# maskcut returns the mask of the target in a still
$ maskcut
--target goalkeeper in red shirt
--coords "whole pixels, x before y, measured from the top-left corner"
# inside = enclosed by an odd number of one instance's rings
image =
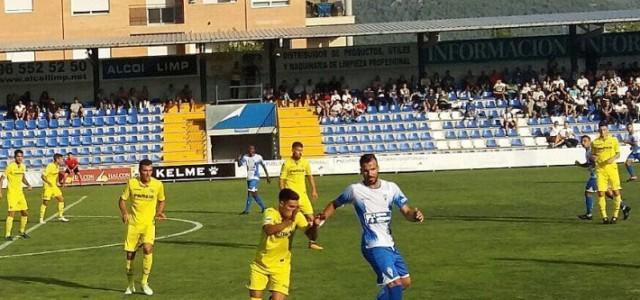
[[[66,167],[63,176],[61,180],[61,185],[64,185],[66,183],[66,179],[70,174],[72,177],[71,184],[75,179],[77,175],[79,185],[82,185],[82,181],[79,170],[79,163],[77,159],[77,157],[76,159],[70,151],[68,154],[67,152],[67,157],[64,161],[64,163]]]

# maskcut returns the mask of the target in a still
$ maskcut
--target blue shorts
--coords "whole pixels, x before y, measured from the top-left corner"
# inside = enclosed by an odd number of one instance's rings
[[[390,247],[376,247],[367,249],[363,247],[362,252],[364,257],[369,263],[377,276],[377,285],[386,285],[400,278],[404,278],[409,277],[408,269],[403,258],[397,249]]]
[[[640,161],[640,153],[632,153],[634,152],[630,153],[628,157],[627,156],[627,160]]]
[[[247,180],[247,185],[248,191],[252,192],[256,192],[258,191],[259,181],[260,180],[254,179],[250,180]]]
[[[590,177],[592,178],[589,178],[585,186],[585,191],[588,192],[594,193],[598,191],[597,186],[597,182],[596,178]]]

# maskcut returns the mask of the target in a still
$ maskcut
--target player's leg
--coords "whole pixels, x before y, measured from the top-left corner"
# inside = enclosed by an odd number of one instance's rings
[[[253,180],[247,180],[247,195],[245,201],[245,206],[244,210],[240,213],[241,215],[245,214],[249,214],[253,200],[252,198],[253,198],[251,193],[256,190],[255,187],[255,181]]]
[[[637,180],[637,175],[636,177],[635,171],[633,167],[634,158],[634,154],[632,153],[631,153],[625,162],[625,167],[629,175],[629,179],[626,181],[632,181]]]
[[[82,180],[81,175],[79,171],[78,167],[76,167],[73,172],[74,174],[74,180],[77,175],[78,180],[80,187],[82,184]]]
[[[257,189],[255,191],[251,191],[250,193],[253,198],[254,199],[261,209],[261,213],[263,213],[266,207],[263,201],[259,195]]]
[[[24,209],[23,208],[20,212],[21,216],[20,221],[20,225],[19,234],[22,238],[26,239],[30,237],[26,234],[26,229],[28,221],[28,209],[27,211],[26,206],[25,204]],[[25,203],[26,204],[26,200]]]
[[[577,217],[583,220],[592,220],[592,218],[593,214],[592,214],[594,202],[594,195],[597,189],[596,182],[595,178],[590,178],[587,183],[585,187],[585,205],[586,211],[584,215],[580,215]]]
[[[287,266],[276,271],[271,274],[270,279],[269,289],[271,292],[271,300],[285,300],[289,294],[290,276],[291,266],[290,268],[290,261]]]
[[[131,294],[135,292],[135,288],[133,276],[134,274],[134,261],[141,236],[141,234],[134,225],[128,225],[124,245],[124,249],[126,253],[126,272],[128,285],[125,291],[125,294]]]
[[[306,192],[297,192],[299,196],[299,211],[302,212],[305,217],[310,224],[313,224],[314,218],[314,212],[313,207]],[[323,250],[323,247],[319,245],[315,239],[313,240],[309,240],[308,248],[315,250]]]
[[[47,196],[45,191],[45,195],[43,196],[42,203],[40,207],[39,216],[39,222],[40,224],[44,224],[45,223],[44,219],[49,201],[50,197],[49,199]]]
[[[381,286],[381,290],[378,294],[376,299],[381,300],[393,300],[402,299],[403,285],[395,263],[396,256],[391,248],[383,247],[374,247],[376,248],[362,249],[363,255],[368,262],[377,276],[377,284]]]
[[[15,213],[15,211],[9,210],[8,213],[6,220],[5,227],[5,240],[12,240],[11,233],[12,233],[12,229]]]
[[[616,223],[619,215],[621,203],[622,202],[620,190],[621,190],[619,175],[617,168],[613,168],[610,172],[609,179],[609,183],[614,196],[614,208],[613,215],[611,221],[612,225]]]
[[[250,281],[247,287],[249,290],[249,296],[251,300],[263,300],[263,292],[267,287],[269,283],[269,277],[261,268],[253,263],[250,266]]]
[[[63,222],[67,222],[69,221],[68,219],[64,217],[64,211],[65,205],[64,198],[60,190],[59,193],[55,195],[55,197],[58,203],[58,220]]]
[[[598,193],[597,191],[598,198],[597,196],[597,201],[599,208],[600,214],[604,224],[608,224],[609,220],[607,215],[606,202],[606,191],[608,190],[609,186],[608,174],[604,170],[598,169],[597,172],[597,187]]]

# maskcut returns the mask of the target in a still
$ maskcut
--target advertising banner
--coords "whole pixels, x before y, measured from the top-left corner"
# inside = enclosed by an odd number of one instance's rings
[[[93,185],[116,184],[126,183],[132,176],[131,168],[91,168],[87,169],[80,169],[80,176],[82,180],[82,185]],[[67,176],[65,184],[69,186],[76,186],[81,184],[77,179],[77,177],[74,179],[72,175]]]
[[[89,81],[92,79],[91,74],[91,64],[84,60],[75,60],[73,61],[53,61],[31,62],[9,63],[0,63],[0,85],[5,84],[29,84],[52,83],[81,82]]]
[[[154,177],[159,180],[171,181],[172,180],[190,180],[203,179],[226,178],[235,177],[235,163],[220,163],[218,164],[183,165],[179,166],[158,166],[154,167]]]
[[[189,56],[168,56],[148,57],[132,58],[112,59],[102,61],[102,79],[115,79],[132,78],[151,77],[178,76],[198,75],[198,59],[194,54]]]

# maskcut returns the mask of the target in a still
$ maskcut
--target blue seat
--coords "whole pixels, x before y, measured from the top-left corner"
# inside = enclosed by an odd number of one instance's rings
[[[49,147],[57,147],[57,139],[52,137],[46,139],[46,146]]]
[[[79,149],[78,155],[90,155],[90,149],[87,147],[83,147]]]
[[[104,135],[110,135],[108,136],[116,135],[116,131],[115,128],[111,127],[110,127],[106,128],[106,129],[104,133]],[[126,135],[126,132],[125,133]]]
[[[380,105],[379,107],[378,105],[378,113],[386,113],[388,112],[388,108],[384,105]]]
[[[386,149],[384,144],[376,144],[375,149],[374,151],[377,152],[386,152]]]
[[[335,144],[346,144],[347,142],[345,137],[343,136],[339,136],[335,138]]]
[[[123,154],[125,153],[125,149],[123,145],[118,145],[114,147],[114,154]]]
[[[453,129],[454,127],[452,123],[453,122],[448,121],[446,122],[444,122],[443,127],[443,129]]]
[[[69,135],[69,131],[65,129],[63,131],[62,129],[58,135],[58,137],[68,137]]]
[[[382,132],[382,129],[380,125],[375,125],[371,128],[371,132],[374,133],[378,133]]]
[[[381,122],[386,123],[390,123],[391,121],[391,117],[387,114],[386,114],[382,116]]]
[[[374,106],[368,106],[367,109],[367,113],[372,114],[376,114],[378,112],[376,107]]]
[[[144,116],[140,118],[138,118],[138,123],[141,124],[149,124],[150,122],[149,118],[148,116]]]
[[[79,164],[82,165],[90,165],[90,159],[87,157],[80,157],[79,160]]]
[[[81,142],[82,145],[85,146],[89,146],[93,144],[92,141],[92,137],[90,136],[83,136]]]
[[[104,118],[104,124],[107,126],[111,126],[115,125],[115,117],[111,116],[108,116]]]
[[[368,121],[368,123],[379,123],[380,121],[377,115],[374,115],[370,117]]]
[[[580,134],[581,132],[580,128],[577,126],[575,126],[574,125],[573,130],[575,134]]]
[[[527,124],[530,126],[540,125],[539,124],[538,119],[534,118],[530,118],[527,120]]]
[[[496,142],[496,140],[492,139],[490,139],[486,141],[486,147],[491,148],[493,148],[498,147],[498,146]]]
[[[413,132],[409,134],[408,139],[408,140],[412,141],[416,141],[420,139],[418,134],[417,132]]]
[[[411,145],[410,147],[409,143],[401,143],[399,147],[399,150],[403,152],[410,152],[411,150]]]
[[[434,143],[430,141],[426,141],[428,142],[424,142],[423,147],[424,150],[435,150],[436,148]]]
[[[103,138],[101,137],[96,137],[94,138],[93,139],[93,145],[103,145],[104,143]]]
[[[458,134],[458,138],[461,139],[467,139],[469,136],[467,131],[462,131]]]
[[[59,124],[57,119],[53,119],[49,120],[48,128],[50,128],[54,129],[59,127]]]
[[[416,123],[410,123],[406,126],[406,130],[409,131],[416,131],[418,130],[417,125]]]
[[[127,116],[125,115],[120,115],[115,118],[115,123],[119,125],[126,125],[127,123]]]
[[[458,121],[457,123],[456,121],[455,128],[458,129],[462,129],[466,128],[464,121]]]
[[[402,133],[400,134],[398,134],[396,141],[401,142],[406,141],[408,139],[406,135],[407,134]]]
[[[62,119],[58,119],[58,123],[59,127],[64,128],[69,127],[70,125],[70,121],[68,119],[64,118]]]
[[[7,162],[5,160],[1,160],[3,161],[0,161],[0,169],[6,169],[7,165]]]
[[[338,135],[346,134],[346,131],[344,127],[340,126],[338,127],[336,127],[334,131],[335,134],[340,134]]]
[[[432,140],[432,138],[429,132],[422,132],[420,135],[420,139],[423,140]]]
[[[335,146],[327,146],[329,147],[325,147],[325,153],[328,154],[337,154],[337,150]]]
[[[24,130],[26,126],[24,120],[16,120],[14,126],[15,129],[18,130]]]
[[[130,153],[134,154],[132,153],[137,153],[138,151],[136,145],[130,145],[125,147],[126,148],[126,152]]]
[[[128,143],[133,144],[134,144],[138,143],[138,139],[136,135],[131,135],[133,136],[129,136]]]
[[[162,126],[158,125],[156,125],[152,127],[152,131],[150,132],[155,133],[162,133]]]
[[[518,134],[516,129],[512,128],[508,130],[507,135],[510,136],[517,136]]]
[[[491,100],[487,101],[486,109],[487,108],[493,109],[497,107],[496,102],[494,100]],[[483,102],[478,102],[481,103]]]
[[[511,140],[511,145],[515,147],[522,147],[523,145],[523,143],[521,139],[515,139]]]
[[[349,144],[355,144],[359,143],[358,138],[358,136],[352,135],[353,136],[349,136],[348,141]]]
[[[385,124],[387,125],[383,125],[382,132],[393,132],[394,130],[393,126],[390,124]]]
[[[373,146],[374,145],[369,144],[364,146],[363,151],[365,153],[373,153],[375,150]]]
[[[366,125],[362,125],[357,128],[356,132],[360,134],[368,134],[369,132],[369,127]]]
[[[493,136],[493,135],[491,131],[492,130],[484,130],[482,136],[482,137],[487,138],[492,138]]]
[[[326,125],[330,124],[329,119],[328,117],[322,117],[320,121],[320,125]],[[125,120],[126,122],[126,117]]]
[[[18,140],[14,140],[12,141],[13,147],[13,148],[17,148],[19,149],[24,147],[23,140],[19,139]]]
[[[550,118],[542,118],[538,121],[540,121],[539,125],[548,125],[552,124],[552,122]]]
[[[470,138],[474,138],[474,139],[482,137],[481,136],[480,131],[478,130],[472,130],[470,135],[469,136]]]
[[[414,151],[421,151],[423,150],[422,145],[421,143],[417,142],[415,143],[413,143],[411,149]]]
[[[541,128],[537,127],[539,128],[534,128],[532,133],[534,137],[535,136],[538,137],[544,136],[543,132],[542,132]]]
[[[423,131],[429,130],[430,129],[427,123],[425,121],[424,123],[420,123],[419,127],[418,125],[418,130]]]
[[[124,155],[119,155],[115,157],[113,162],[116,164],[122,164],[126,163],[126,160]]]
[[[154,145],[153,145],[151,149],[152,151],[152,152],[156,153],[160,153],[162,151],[162,147],[158,144]]]
[[[594,130],[591,125],[585,125],[582,130],[583,133],[593,133],[594,131]]]
[[[100,127],[104,126],[104,117],[94,117],[93,120],[93,126]]]
[[[498,137],[505,137],[506,135],[505,131],[503,130],[505,129],[499,129],[495,131],[495,135],[493,136]]]
[[[499,108],[503,108],[507,107],[507,102],[503,100],[497,100],[496,102],[496,106]]]
[[[28,120],[25,125],[26,127],[26,129],[33,130],[37,129],[37,124],[35,120]]]
[[[81,132],[80,129],[71,129],[73,130],[69,130],[69,136],[74,137],[74,136],[78,137],[81,136]]]
[[[589,121],[588,117],[586,116],[578,116],[577,121],[579,123],[588,123]]]
[[[491,110],[488,115],[491,118],[498,118],[499,116],[498,112],[495,110]]]
[[[94,146],[96,147],[92,147],[91,152],[92,155],[100,155],[102,152],[102,148],[99,146]]]
[[[484,103],[482,102],[477,102],[473,105],[475,105],[476,109],[484,109],[485,107]],[[492,108],[496,108],[494,107],[496,106],[492,107]],[[487,108],[489,108],[488,106]],[[495,103],[494,104],[495,106]]]
[[[342,145],[338,147],[337,152],[340,154],[346,154],[350,152],[350,151],[347,145]]]
[[[323,126],[322,129],[322,134],[326,135],[330,135],[334,133],[333,130],[333,128],[329,126]],[[137,131],[137,127],[132,127],[135,128],[136,128],[136,132]]]
[[[420,113],[416,118],[417,121],[425,121],[427,120],[426,113]]]
[[[334,144],[335,142],[333,137],[329,136],[330,137],[323,137],[322,139],[322,143],[327,145]]]
[[[387,148],[387,152],[399,152],[399,146],[398,148],[397,144],[393,143],[394,144],[390,144],[385,148]]]
[[[576,119],[572,116],[567,116],[566,121],[567,122],[571,124],[576,123]]]
[[[83,121],[82,122],[82,126],[85,127],[92,127],[93,125],[93,118],[89,117],[85,117]]]
[[[362,150],[360,145],[355,145],[350,148],[350,153],[358,154],[363,152],[362,151]]]
[[[60,137],[57,142],[58,146],[60,146],[65,147],[69,145],[69,141],[68,137]]]
[[[48,127],[48,123],[46,119],[38,119],[37,122],[37,128],[40,129],[47,129]]]
[[[481,120],[479,125],[481,129],[482,128],[487,128],[491,127],[491,126],[488,120]]]
[[[405,125],[403,124],[396,124],[394,127],[394,131],[406,131]]]
[[[406,114],[402,119],[404,120],[402,121],[410,122],[414,121],[416,119],[414,115],[412,114]]]
[[[477,121],[473,120],[466,122],[466,128],[478,128],[478,124]]]
[[[100,157],[98,156],[94,156],[91,162],[94,165],[98,165],[102,163],[102,161]]]
[[[36,147],[40,148],[44,148],[48,145],[46,145],[46,141],[45,138],[38,138],[36,141]]]
[[[457,137],[454,131],[447,131],[445,137],[447,139],[456,139]]]
[[[362,135],[359,140],[361,144],[362,143],[370,143],[371,141],[369,135]]]
[[[107,147],[102,147],[101,150],[101,154],[110,155],[114,153],[113,147],[111,146],[105,146]]]
[[[395,138],[393,134],[386,134],[384,137],[384,142],[394,142],[395,140]]]
[[[401,114],[394,114],[392,118],[392,122],[403,122],[403,119]]]
[[[71,127],[77,128],[82,126],[82,120],[79,118],[73,118],[71,121]]]
[[[151,141],[152,142],[153,142],[157,143],[162,142],[162,136],[160,135],[153,135]]]
[[[130,164],[136,163],[137,162],[136,155],[132,155],[134,154],[126,156],[126,162]]]
[[[375,143],[382,143],[383,141],[383,139],[381,135],[375,135],[373,141]]]

